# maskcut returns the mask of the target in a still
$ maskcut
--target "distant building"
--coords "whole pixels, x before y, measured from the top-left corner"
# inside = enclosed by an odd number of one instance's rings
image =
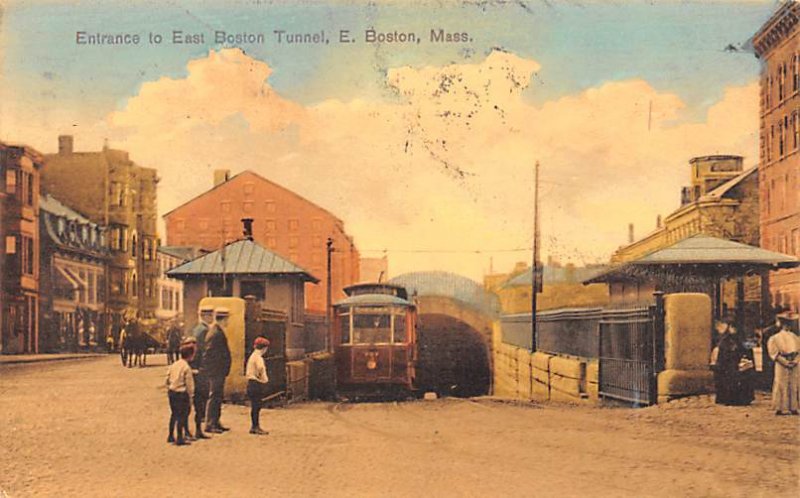
[[[42,157],[40,153],[27,146],[0,143],[0,181],[3,194],[0,198],[0,235],[2,239],[0,258],[2,266],[0,301],[0,353],[39,353],[39,312],[39,188]]]
[[[105,228],[99,226],[63,204],[50,195],[40,197],[40,237],[41,243],[40,266],[40,351],[45,352],[56,352],[86,350],[99,346],[104,348],[106,333],[102,326],[104,313],[106,309],[105,280],[105,269],[109,255]]]
[[[186,328],[192,328],[197,322],[197,308],[201,299],[205,297],[252,297],[266,308],[285,312],[289,319],[289,329],[287,333],[287,350],[291,357],[301,356],[306,350],[306,339],[304,305],[304,283],[319,283],[318,279],[307,271],[248,238],[229,243],[219,249],[194,259],[168,271],[166,276],[184,281],[184,311],[183,318]]]
[[[168,321],[176,319],[183,321],[183,281],[167,276],[168,271],[203,254],[203,252],[190,247],[160,246],[158,250],[157,258],[158,258],[159,273],[157,286],[158,304],[155,314],[156,318],[162,321]]]
[[[106,227],[110,252],[105,283],[108,321],[103,327],[110,328],[116,340],[124,317],[154,318],[158,303],[157,286],[158,270],[157,249],[160,244],[156,230],[157,204],[156,187],[158,179],[155,169],[142,167],[131,161],[127,152],[106,147],[97,152],[74,152],[72,136],[59,136],[59,153],[46,155],[42,175],[43,189],[94,223]]]
[[[798,256],[800,252],[800,36],[800,5],[795,1],[786,1],[775,13],[755,34],[752,41],[756,56],[762,61],[760,108],[760,130],[759,193],[761,201],[760,219],[761,229],[760,246],[768,250]],[[800,268],[772,272],[770,280],[771,293],[775,305],[788,306],[800,312]]]
[[[703,234],[757,246],[759,238],[758,209],[758,176],[755,168],[743,170],[743,158],[739,156],[716,155],[697,157],[690,160],[691,186],[683,188],[681,195],[681,207],[664,218],[663,223],[659,218],[656,222],[656,228],[641,239],[634,241],[631,233],[629,244],[618,249],[611,257],[612,263],[621,263],[633,260],[697,234]]]
[[[582,285],[582,281],[602,270],[604,266],[595,266],[577,267],[572,264],[562,265],[550,258],[547,264],[542,267],[542,290],[537,297],[537,311],[561,308],[602,306],[608,303],[608,287],[604,284]],[[530,313],[532,306],[532,272],[530,267],[524,263],[517,263],[513,271],[501,279],[502,274],[486,275],[484,283],[486,288],[498,296],[503,314]]]
[[[360,271],[359,269],[360,282],[364,283],[385,282],[389,280],[388,263],[388,256],[384,256],[379,258],[360,258]]]
[[[332,238],[333,245],[331,269],[332,297],[333,302],[345,297],[343,288],[359,281],[359,254],[352,237],[345,232],[344,222],[329,212],[289,190],[268,180],[249,170],[231,177],[227,170],[216,170],[214,177],[214,187],[165,214],[167,245],[197,246],[211,252],[241,237],[241,218],[254,219],[253,238],[261,245],[309,271],[323,280],[321,285],[306,287],[306,309],[324,313],[326,306],[327,239]]]

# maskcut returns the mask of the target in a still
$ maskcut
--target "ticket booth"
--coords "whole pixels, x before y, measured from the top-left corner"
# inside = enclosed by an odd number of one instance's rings
[[[231,354],[231,368],[225,384],[226,401],[243,401],[246,397],[247,380],[245,376],[246,362],[253,349],[253,342],[256,337],[263,336],[270,341],[269,351],[265,359],[269,380],[266,399],[275,399],[286,395],[286,340],[287,315],[279,311],[263,309],[256,300],[231,297],[207,297],[200,301],[199,306],[223,307],[229,309],[228,325],[225,332]]]

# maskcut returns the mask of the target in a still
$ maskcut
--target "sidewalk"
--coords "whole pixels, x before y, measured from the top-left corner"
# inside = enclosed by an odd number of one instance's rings
[[[102,353],[65,353],[61,354],[14,354],[6,355],[0,354],[0,366],[12,364],[18,364],[53,361],[74,360],[105,357],[109,355]]]

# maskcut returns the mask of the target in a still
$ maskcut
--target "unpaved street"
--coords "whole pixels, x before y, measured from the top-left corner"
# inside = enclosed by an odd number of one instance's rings
[[[717,407],[704,398],[639,410],[502,403],[491,400],[442,400],[431,402],[342,404],[308,403],[263,412],[262,420],[271,435],[259,437],[248,435],[248,410],[242,406],[224,406],[223,420],[232,431],[182,448],[165,443],[169,410],[162,384],[163,356],[151,368],[124,370],[116,357],[0,367],[0,488],[8,497],[55,496],[459,496],[797,496],[800,454],[797,417],[774,417],[763,399],[750,408]]]

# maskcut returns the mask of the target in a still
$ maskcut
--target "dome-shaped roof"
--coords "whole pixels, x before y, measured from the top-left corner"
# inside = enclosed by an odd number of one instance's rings
[[[452,273],[440,271],[430,271],[428,272],[413,272],[400,275],[391,279],[388,283],[404,286],[407,290],[410,296],[415,294],[421,297],[428,296],[436,296],[449,297],[481,312],[491,315],[496,315],[500,308],[497,296],[487,291],[478,283],[466,277]]]

